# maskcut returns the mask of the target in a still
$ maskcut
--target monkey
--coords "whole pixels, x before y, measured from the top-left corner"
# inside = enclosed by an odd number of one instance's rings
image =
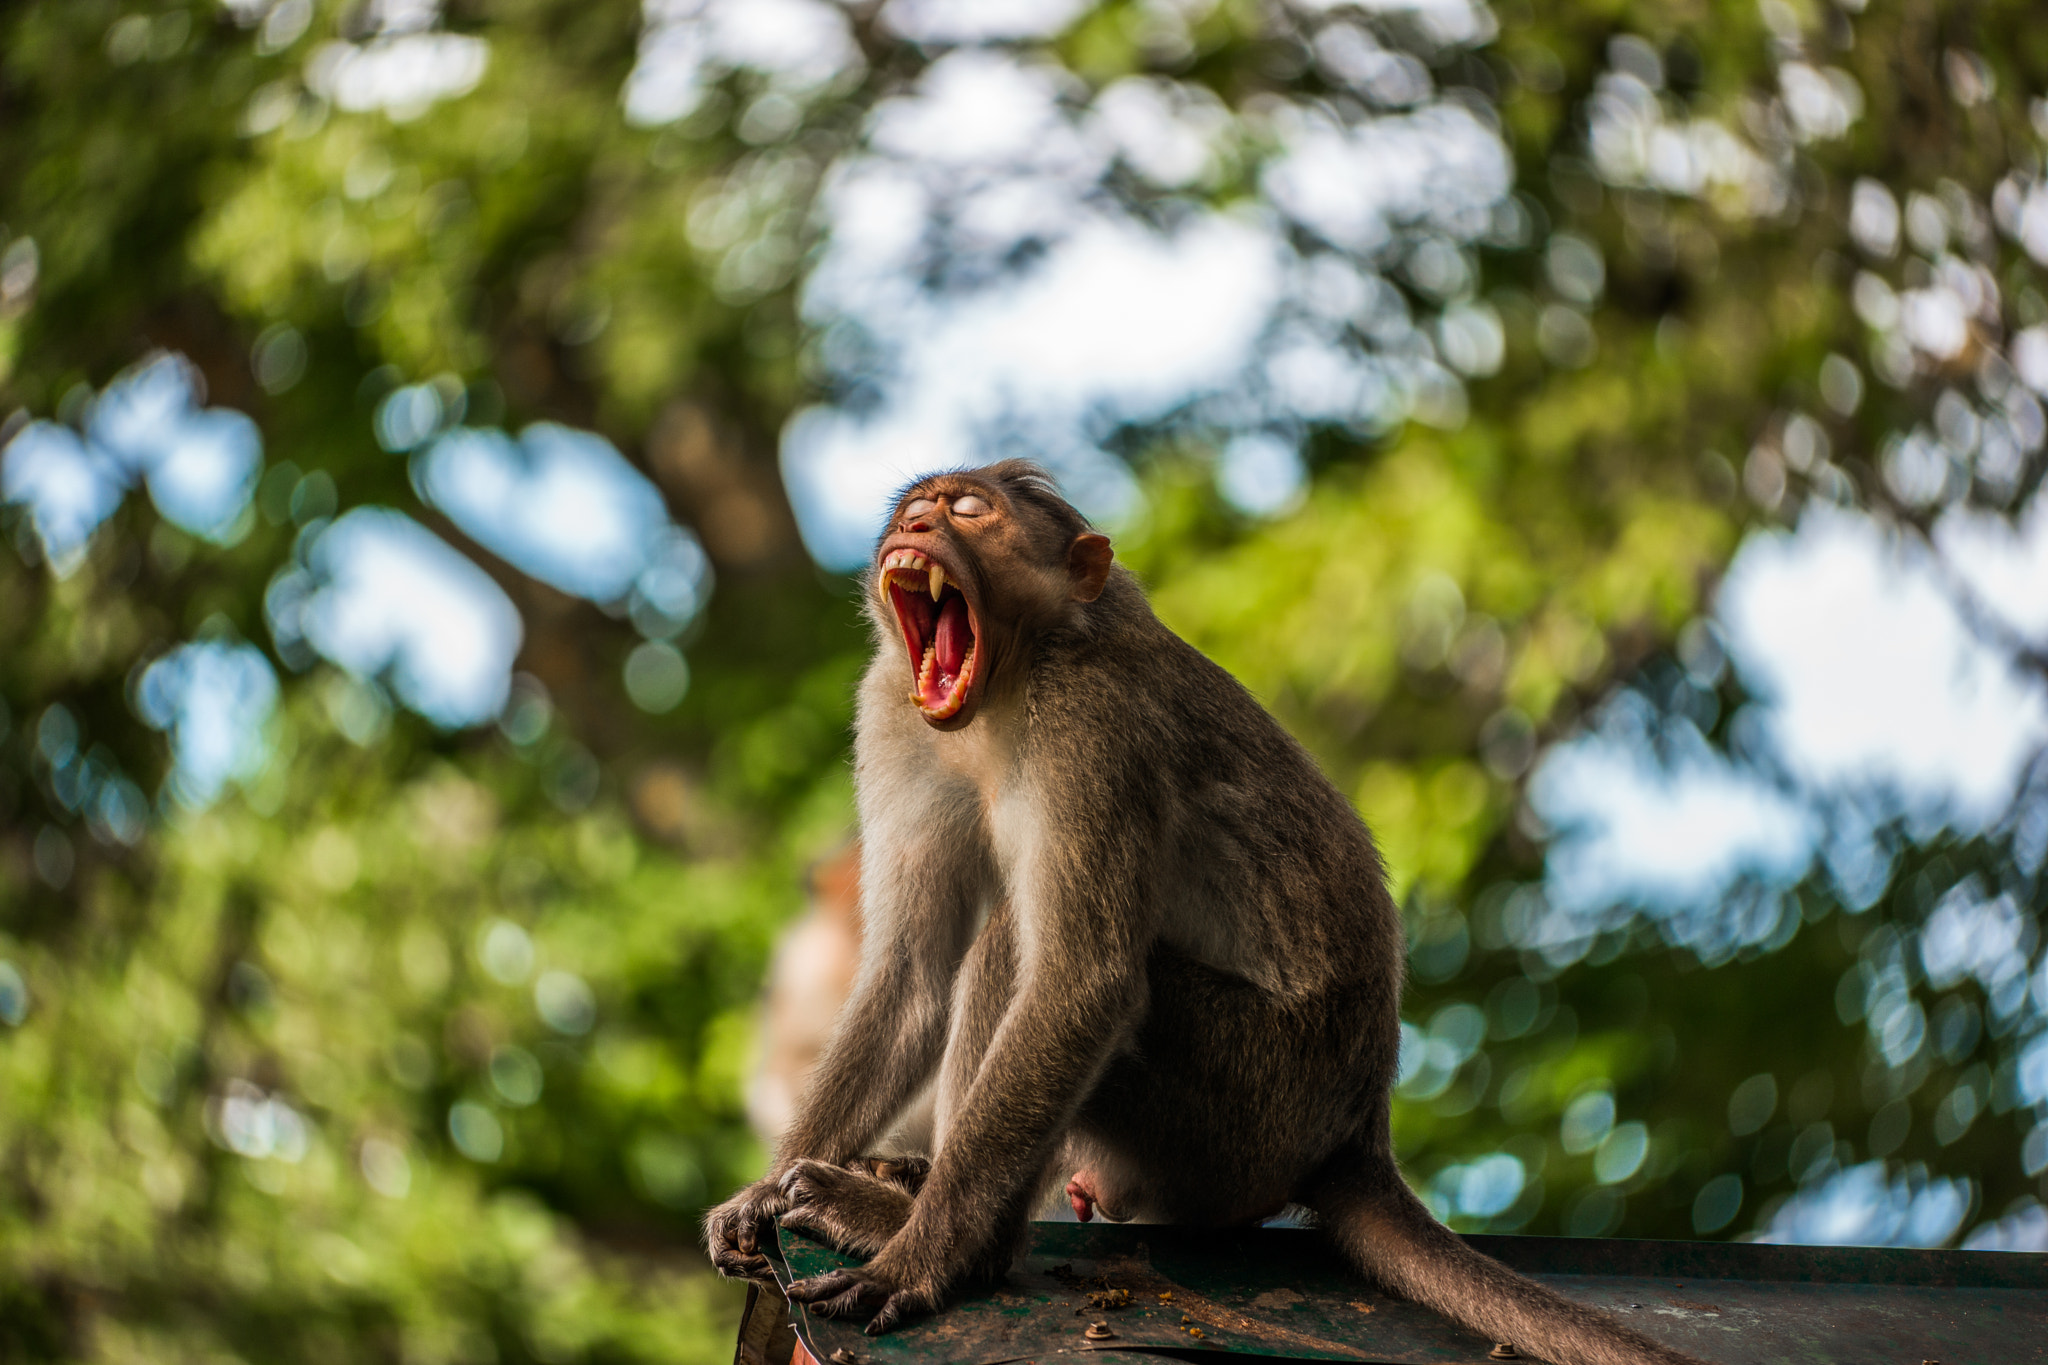
[[[867,1262],[793,1283],[788,1297],[830,1317],[868,1312],[871,1335],[938,1308],[953,1290],[1006,1274],[1039,1201],[1064,1186],[1077,1215],[1208,1226],[1250,1225],[1290,1206],[1305,1210],[1343,1258],[1384,1288],[1553,1365],[1700,1365],[1609,1316],[1566,1299],[1480,1254],[1436,1220],[1400,1176],[1389,1131],[1405,959],[1403,924],[1367,826],[1310,757],[1234,678],[1159,621],[1137,579],[1039,466],[1010,461],[920,478],[898,496],[864,581],[876,652],[857,690],[854,759],[865,937],[853,992],[766,1174],[706,1214],[706,1246],[723,1274],[764,1279],[760,1240],[773,1222],[815,1235]],[[929,1161],[867,1156],[896,1115],[926,1087],[936,1087]]]

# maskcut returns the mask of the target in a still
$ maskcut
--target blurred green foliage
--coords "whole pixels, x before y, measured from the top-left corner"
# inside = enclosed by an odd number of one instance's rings
[[[860,18],[865,68],[770,155],[738,134],[739,75],[680,124],[631,127],[619,101],[643,28],[637,4],[456,0],[445,23],[491,44],[482,83],[417,118],[338,110],[301,81],[310,51],[360,19],[360,5],[323,2],[280,44],[261,4],[31,0],[0,16],[0,243],[33,242],[32,292],[0,307],[0,408],[59,419],[155,347],[189,355],[217,404],[251,413],[283,478],[238,543],[199,542],[131,497],[63,578],[21,548],[0,551],[0,958],[24,983],[26,1013],[0,1026],[0,1351],[17,1360],[538,1362],[722,1360],[738,1301],[700,1264],[694,1218],[764,1159],[740,1112],[757,982],[809,864],[849,836],[848,698],[866,649],[850,588],[803,556],[775,469],[776,433],[819,376],[795,303],[818,183],[873,107],[931,55]],[[1318,439],[1303,505],[1254,522],[1217,498],[1207,452],[1172,434],[1133,442],[1145,511],[1118,539],[1168,621],[1246,681],[1312,748],[1377,829],[1413,921],[1417,976],[1406,1016],[1464,1053],[1434,1092],[1405,1091],[1395,1131],[1417,1183],[1499,1150],[1533,1175],[1512,1209],[1462,1226],[1692,1236],[1701,1189],[1733,1171],[1749,1192],[1728,1233],[1757,1227],[1820,1123],[1852,1149],[1974,1175],[1987,1216],[2025,1192],[2011,1107],[1937,1146],[1927,1117],[1953,1080],[1993,1063],[1990,1040],[1923,1057],[1910,1087],[1876,1061],[1838,985],[1968,871],[2006,867],[2009,846],[1910,838],[1876,908],[1851,917],[1816,873],[1785,939],[1712,964],[1625,927],[1562,973],[1517,947],[1512,893],[1541,876],[1542,844],[1518,818],[1529,757],[1619,685],[1665,686],[1673,647],[1745,529],[1796,505],[1739,488],[1741,457],[1811,397],[1822,357],[1866,350],[1849,298],[1848,187],[1858,175],[1929,192],[1945,177],[1982,199],[2031,137],[2027,96],[2048,84],[2048,35],[2027,3],[1906,3],[1869,14],[1768,0],[1859,82],[1867,107],[1844,138],[1787,153],[1792,209],[1752,214],[1723,187],[1689,200],[1603,186],[1587,163],[1584,104],[1618,34],[1646,38],[1697,115],[1738,124],[1771,93],[1776,35],[1749,0],[1513,1],[1492,45],[1447,56],[1435,79],[1497,107],[1527,212],[1598,245],[1607,271],[1588,355],[1562,365],[1539,344],[1547,290],[1539,246],[1487,248],[1483,284],[1506,329],[1501,371],[1472,385],[1467,421]],[[88,762],[156,791],[169,750],[130,705],[141,667],[194,636],[266,643],[264,588],[319,503],[400,505],[480,560],[521,608],[521,669],[545,687],[539,730],[434,731],[325,664],[287,675],[264,767],[203,812],[163,805],[134,846],[91,832],[64,774]],[[712,553],[719,588],[687,640],[692,689],[666,716],[635,710],[619,682],[630,629],[490,558],[419,501],[369,420],[386,389],[446,372],[486,421],[558,420],[602,432],[640,463]],[[1168,56],[1146,45],[1146,5],[1100,5],[1042,48],[1089,85],[1152,69],[1208,85],[1231,106],[1325,93],[1286,12],[1233,1],[1206,8]],[[1876,502],[1875,450],[1933,401],[1930,382],[1880,389],[1830,428],[1840,464]],[[1932,52],[1982,53],[1997,93],[1966,105],[1941,84]],[[1731,1132],[1730,1096],[1771,1072],[1771,1115]],[[2040,305],[2033,269],[2014,254],[1998,268],[2016,308]],[[729,257],[767,242],[772,265],[733,288]],[[262,362],[282,327],[303,347],[295,373]],[[41,737],[57,707],[79,735],[59,760]],[[1880,1153],[1869,1127],[1903,1105],[1907,1134]],[[734,222],[709,235],[688,228],[713,193]],[[1250,193],[1250,159],[1210,189],[1221,203]]]

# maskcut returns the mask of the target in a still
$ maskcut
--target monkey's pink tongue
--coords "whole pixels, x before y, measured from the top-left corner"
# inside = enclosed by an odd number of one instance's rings
[[[949,676],[957,676],[961,669],[973,639],[964,598],[956,594],[948,597],[940,610],[935,639],[936,663],[940,672]]]

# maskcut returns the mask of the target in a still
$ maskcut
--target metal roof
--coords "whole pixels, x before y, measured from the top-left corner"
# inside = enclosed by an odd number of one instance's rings
[[[743,1330],[742,1364],[788,1365],[783,1317],[820,1365],[999,1365],[1091,1354],[1126,1358],[1236,1358],[1481,1365],[1495,1346],[1417,1305],[1379,1293],[1354,1276],[1313,1230],[1273,1228],[1203,1230],[1152,1225],[1033,1224],[1026,1256],[1005,1282],[876,1339],[863,1335],[860,1320],[831,1320],[765,1295],[750,1301],[751,1361]],[[1572,1298],[1603,1308],[1676,1348],[1725,1365],[2033,1365],[2048,1365],[2048,1254],[1487,1236],[1470,1236],[1470,1244]],[[775,1271],[781,1284],[858,1262],[785,1230]]]

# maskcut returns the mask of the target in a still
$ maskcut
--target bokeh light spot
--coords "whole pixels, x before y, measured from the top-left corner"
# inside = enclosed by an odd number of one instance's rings
[[[503,1154],[505,1141],[503,1128],[496,1116],[483,1106],[471,1101],[459,1101],[450,1107],[448,1118],[448,1133],[458,1151],[473,1161],[489,1164],[497,1162]]]
[[[557,1032],[574,1036],[588,1033],[596,1020],[596,998],[581,977],[566,971],[552,970],[542,974],[534,986],[535,1008],[545,1023]]]

